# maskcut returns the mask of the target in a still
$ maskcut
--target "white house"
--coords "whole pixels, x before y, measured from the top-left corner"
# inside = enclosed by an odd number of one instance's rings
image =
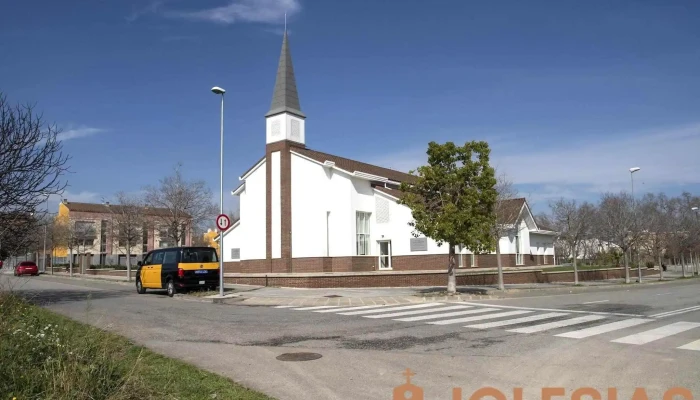
[[[413,179],[409,174],[313,150],[306,147],[305,116],[301,110],[287,37],[285,33],[283,41],[271,108],[266,115],[266,153],[262,158],[239,178],[242,183],[231,193],[240,198],[240,220],[225,232],[223,254],[227,272],[244,273],[317,273],[424,270],[445,270],[447,263],[447,245],[439,246],[432,240],[424,237],[415,238],[408,223],[412,219],[411,210],[396,203],[402,193],[398,191],[399,183]],[[506,267],[554,264],[553,232],[538,227],[525,200],[511,200],[511,206],[519,208],[519,218],[504,222],[513,225],[512,235],[501,238],[499,245]],[[461,268],[496,267],[495,254],[474,255],[467,248],[459,250]]]

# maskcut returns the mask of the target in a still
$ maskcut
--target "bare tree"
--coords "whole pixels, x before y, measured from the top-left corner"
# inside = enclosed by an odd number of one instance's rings
[[[116,194],[117,204],[109,207],[113,215],[113,228],[119,251],[126,254],[127,280],[131,281],[131,258],[132,250],[141,245],[143,236],[143,230],[148,221],[144,213],[145,209],[145,205],[144,201],[141,197],[127,194],[122,191]]]
[[[97,236],[94,222],[84,221],[75,221],[71,223],[69,230],[69,238],[73,248],[77,249],[78,255],[84,255],[87,253],[87,249],[92,247]],[[80,262],[81,273],[85,273],[84,268],[84,262]],[[71,264],[72,262],[72,255],[71,257]]]
[[[497,201],[494,210],[496,217],[496,223],[491,226],[491,235],[495,241],[498,276],[498,290],[504,290],[503,270],[500,247],[500,238],[517,229],[518,221],[522,206],[521,202],[517,201],[518,193],[511,182],[505,174],[499,174],[496,180]]]
[[[195,180],[189,181],[184,178],[181,171],[182,164],[177,164],[173,174],[160,180],[160,185],[156,187],[150,186],[146,188],[145,202],[147,206],[168,210],[158,214],[155,218],[161,227],[167,227],[163,232],[178,245],[193,228],[200,228],[207,223],[211,223],[216,215],[218,209],[213,203],[212,193],[204,180]]]
[[[567,243],[567,247],[571,250],[572,261],[574,272],[574,284],[578,284],[578,273],[577,260],[581,249],[580,245],[582,241],[590,236],[591,221],[595,211],[595,207],[588,202],[578,203],[574,200],[566,200],[562,198],[550,204],[555,229],[559,232],[559,236],[561,240]]]
[[[602,196],[596,217],[595,230],[599,238],[603,240],[617,245],[623,253],[624,257],[625,273],[625,282],[630,284],[629,257],[629,251],[632,246],[636,244],[640,236],[641,232],[640,220],[638,216],[633,198],[627,193],[623,193],[617,194],[607,193]]]
[[[20,224],[28,221],[23,216],[33,215],[38,218],[39,205],[44,202],[47,196],[62,193],[66,183],[62,178],[67,169],[68,156],[62,153],[62,144],[59,137],[60,131],[56,126],[45,122],[41,114],[36,113],[33,105],[10,105],[5,95],[0,93],[0,242],[9,243],[16,234],[28,230],[31,226]]]

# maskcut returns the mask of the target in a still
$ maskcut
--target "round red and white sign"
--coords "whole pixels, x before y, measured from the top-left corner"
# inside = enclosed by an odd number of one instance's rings
[[[217,226],[219,230],[223,231],[229,228],[230,224],[230,218],[225,214],[221,214],[217,217],[216,222]]]

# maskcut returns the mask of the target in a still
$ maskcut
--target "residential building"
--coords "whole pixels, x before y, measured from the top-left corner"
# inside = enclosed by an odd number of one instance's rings
[[[238,178],[241,183],[231,194],[240,197],[240,219],[224,233],[223,254],[227,272],[236,274],[277,273],[344,273],[393,271],[446,270],[448,247],[423,236],[414,237],[412,229],[408,224],[412,219],[411,209],[397,203],[402,194],[398,189],[402,182],[411,182],[414,178],[409,174],[306,148],[306,116],[301,110],[287,34],[283,41],[271,106],[266,115],[265,155]],[[525,199],[514,199],[508,204],[518,210],[514,219],[500,222],[509,226],[509,233],[498,240],[504,267],[551,265],[554,261],[554,232],[538,227]],[[496,267],[496,254],[474,254],[469,248],[457,248],[459,268]]]
[[[72,248],[59,248],[54,253],[54,259],[67,258],[70,252],[74,262],[87,257],[89,265],[125,265],[127,252],[125,239],[119,237],[117,230],[120,211],[120,205],[71,202],[63,200],[59,205],[57,221],[67,223],[72,227]],[[140,239],[131,249],[132,265],[150,250],[181,245],[190,245],[192,238],[191,220],[187,220],[182,229],[185,233],[179,243],[174,243],[167,233],[170,228],[167,218],[170,214],[170,210],[161,208],[144,207],[141,212],[143,216],[143,226],[138,228]]]

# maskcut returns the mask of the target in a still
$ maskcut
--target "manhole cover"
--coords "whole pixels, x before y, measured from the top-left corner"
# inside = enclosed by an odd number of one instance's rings
[[[294,353],[285,353],[280,355],[276,357],[277,360],[284,361],[290,361],[294,362],[305,361],[315,360],[320,358],[323,356],[317,353],[303,352],[298,352]]]
[[[338,298],[343,296],[337,295],[328,295],[323,297],[332,298]]]

